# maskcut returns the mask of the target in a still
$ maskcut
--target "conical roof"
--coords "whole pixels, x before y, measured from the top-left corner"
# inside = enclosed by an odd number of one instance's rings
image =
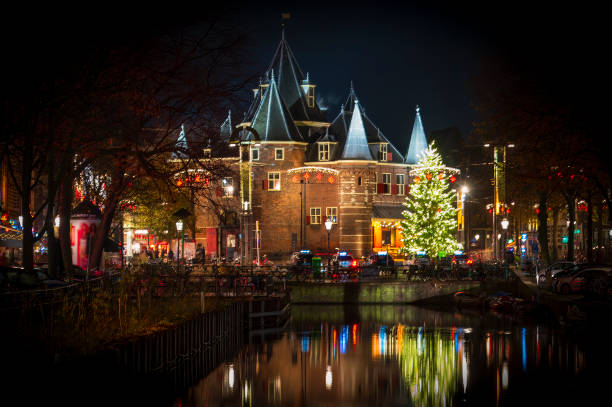
[[[304,75],[285,37],[283,28],[281,40],[275,52],[269,67],[265,74],[268,78],[271,71],[275,72],[277,79],[277,85],[282,98],[291,113],[294,120],[301,121],[315,120],[316,121],[325,120],[325,114],[322,113],[315,102],[314,107],[309,108],[307,102],[303,89],[301,85],[309,84],[309,77]]]
[[[294,123],[292,116],[280,96],[273,73],[270,82],[270,83],[256,112],[251,123],[251,127],[258,133],[260,140],[265,141],[303,141],[303,138]]]
[[[72,218],[85,218],[92,217],[101,218],[102,216],[101,210],[88,199],[90,198],[85,197],[72,211]]]
[[[231,110],[228,110],[228,115],[227,117],[221,125],[220,128],[220,134],[222,138],[225,142],[229,141],[233,130],[231,116]]]
[[[427,141],[420,113],[420,108],[417,104],[416,111],[416,115],[409,146],[405,161],[406,164],[417,164],[419,160],[419,157],[422,151],[426,150],[428,147]]]
[[[358,100],[354,99],[354,108],[343,151],[340,159],[347,160],[373,160],[372,156],[370,152],[365,129]]]
[[[184,124],[181,124],[181,130],[177,139],[175,151],[172,154],[173,158],[183,158],[187,157],[188,147],[185,131]]]

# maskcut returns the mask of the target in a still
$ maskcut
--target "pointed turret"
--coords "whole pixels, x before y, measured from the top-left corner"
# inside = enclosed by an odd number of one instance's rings
[[[230,139],[233,130],[231,116],[231,110],[232,109],[228,110],[228,115],[224,122],[221,124],[220,129],[220,134],[223,141],[228,142]]]
[[[354,108],[343,151],[340,159],[345,160],[373,160],[368,144],[364,126],[361,111],[358,100],[354,99]]]
[[[186,135],[184,127],[184,124],[181,124],[181,130],[177,139],[175,146],[175,150],[172,154],[173,158],[183,158],[187,157],[188,147]]]
[[[272,71],[269,85],[257,110],[251,123],[251,127],[257,132],[261,141],[297,141],[302,142],[303,138],[294,123],[290,113],[280,96],[274,75]]]
[[[420,108],[417,104],[416,111],[416,115],[408,150],[405,160],[405,164],[417,164],[419,160],[419,157],[422,151],[427,149],[428,145],[420,113]]]

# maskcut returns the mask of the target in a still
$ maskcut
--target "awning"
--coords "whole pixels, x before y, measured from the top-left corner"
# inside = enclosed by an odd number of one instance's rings
[[[373,212],[372,217],[376,219],[394,219],[403,220],[402,212],[406,209],[401,205],[399,206],[373,206]]]
[[[0,226],[0,247],[17,248],[22,248],[22,231],[17,231],[11,228],[8,228],[4,226]]]

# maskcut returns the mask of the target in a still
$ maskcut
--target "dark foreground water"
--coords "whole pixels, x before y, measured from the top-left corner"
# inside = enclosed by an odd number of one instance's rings
[[[235,358],[221,365],[175,400],[174,406],[381,406],[540,405],[610,405],[612,397],[609,321],[602,321],[602,330],[598,332],[562,329],[551,323],[528,322],[497,314],[443,312],[408,306],[293,306],[290,328],[276,337],[252,338],[253,343],[244,347]]]

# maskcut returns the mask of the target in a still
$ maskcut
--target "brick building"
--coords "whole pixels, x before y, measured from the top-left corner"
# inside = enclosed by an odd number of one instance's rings
[[[402,218],[402,204],[409,187],[409,166],[416,163],[419,152],[428,147],[418,107],[408,152],[402,155],[367,115],[352,85],[347,99],[336,116],[329,120],[326,111],[318,106],[316,100],[316,86],[300,68],[283,35],[263,80],[254,91],[254,100],[240,124],[232,125],[231,114],[223,124],[221,133],[229,144],[238,147],[226,158],[236,169],[235,176],[222,180],[218,194],[218,214],[202,208],[196,210],[196,242],[205,246],[208,257],[229,256],[238,253],[238,245],[256,247],[255,222],[259,223],[261,252],[273,257],[286,258],[291,252],[305,248],[320,252],[327,252],[328,238],[325,222],[328,218],[333,222],[329,237],[331,251],[346,250],[359,257],[381,250],[388,250],[395,254],[401,246],[399,223]]]

